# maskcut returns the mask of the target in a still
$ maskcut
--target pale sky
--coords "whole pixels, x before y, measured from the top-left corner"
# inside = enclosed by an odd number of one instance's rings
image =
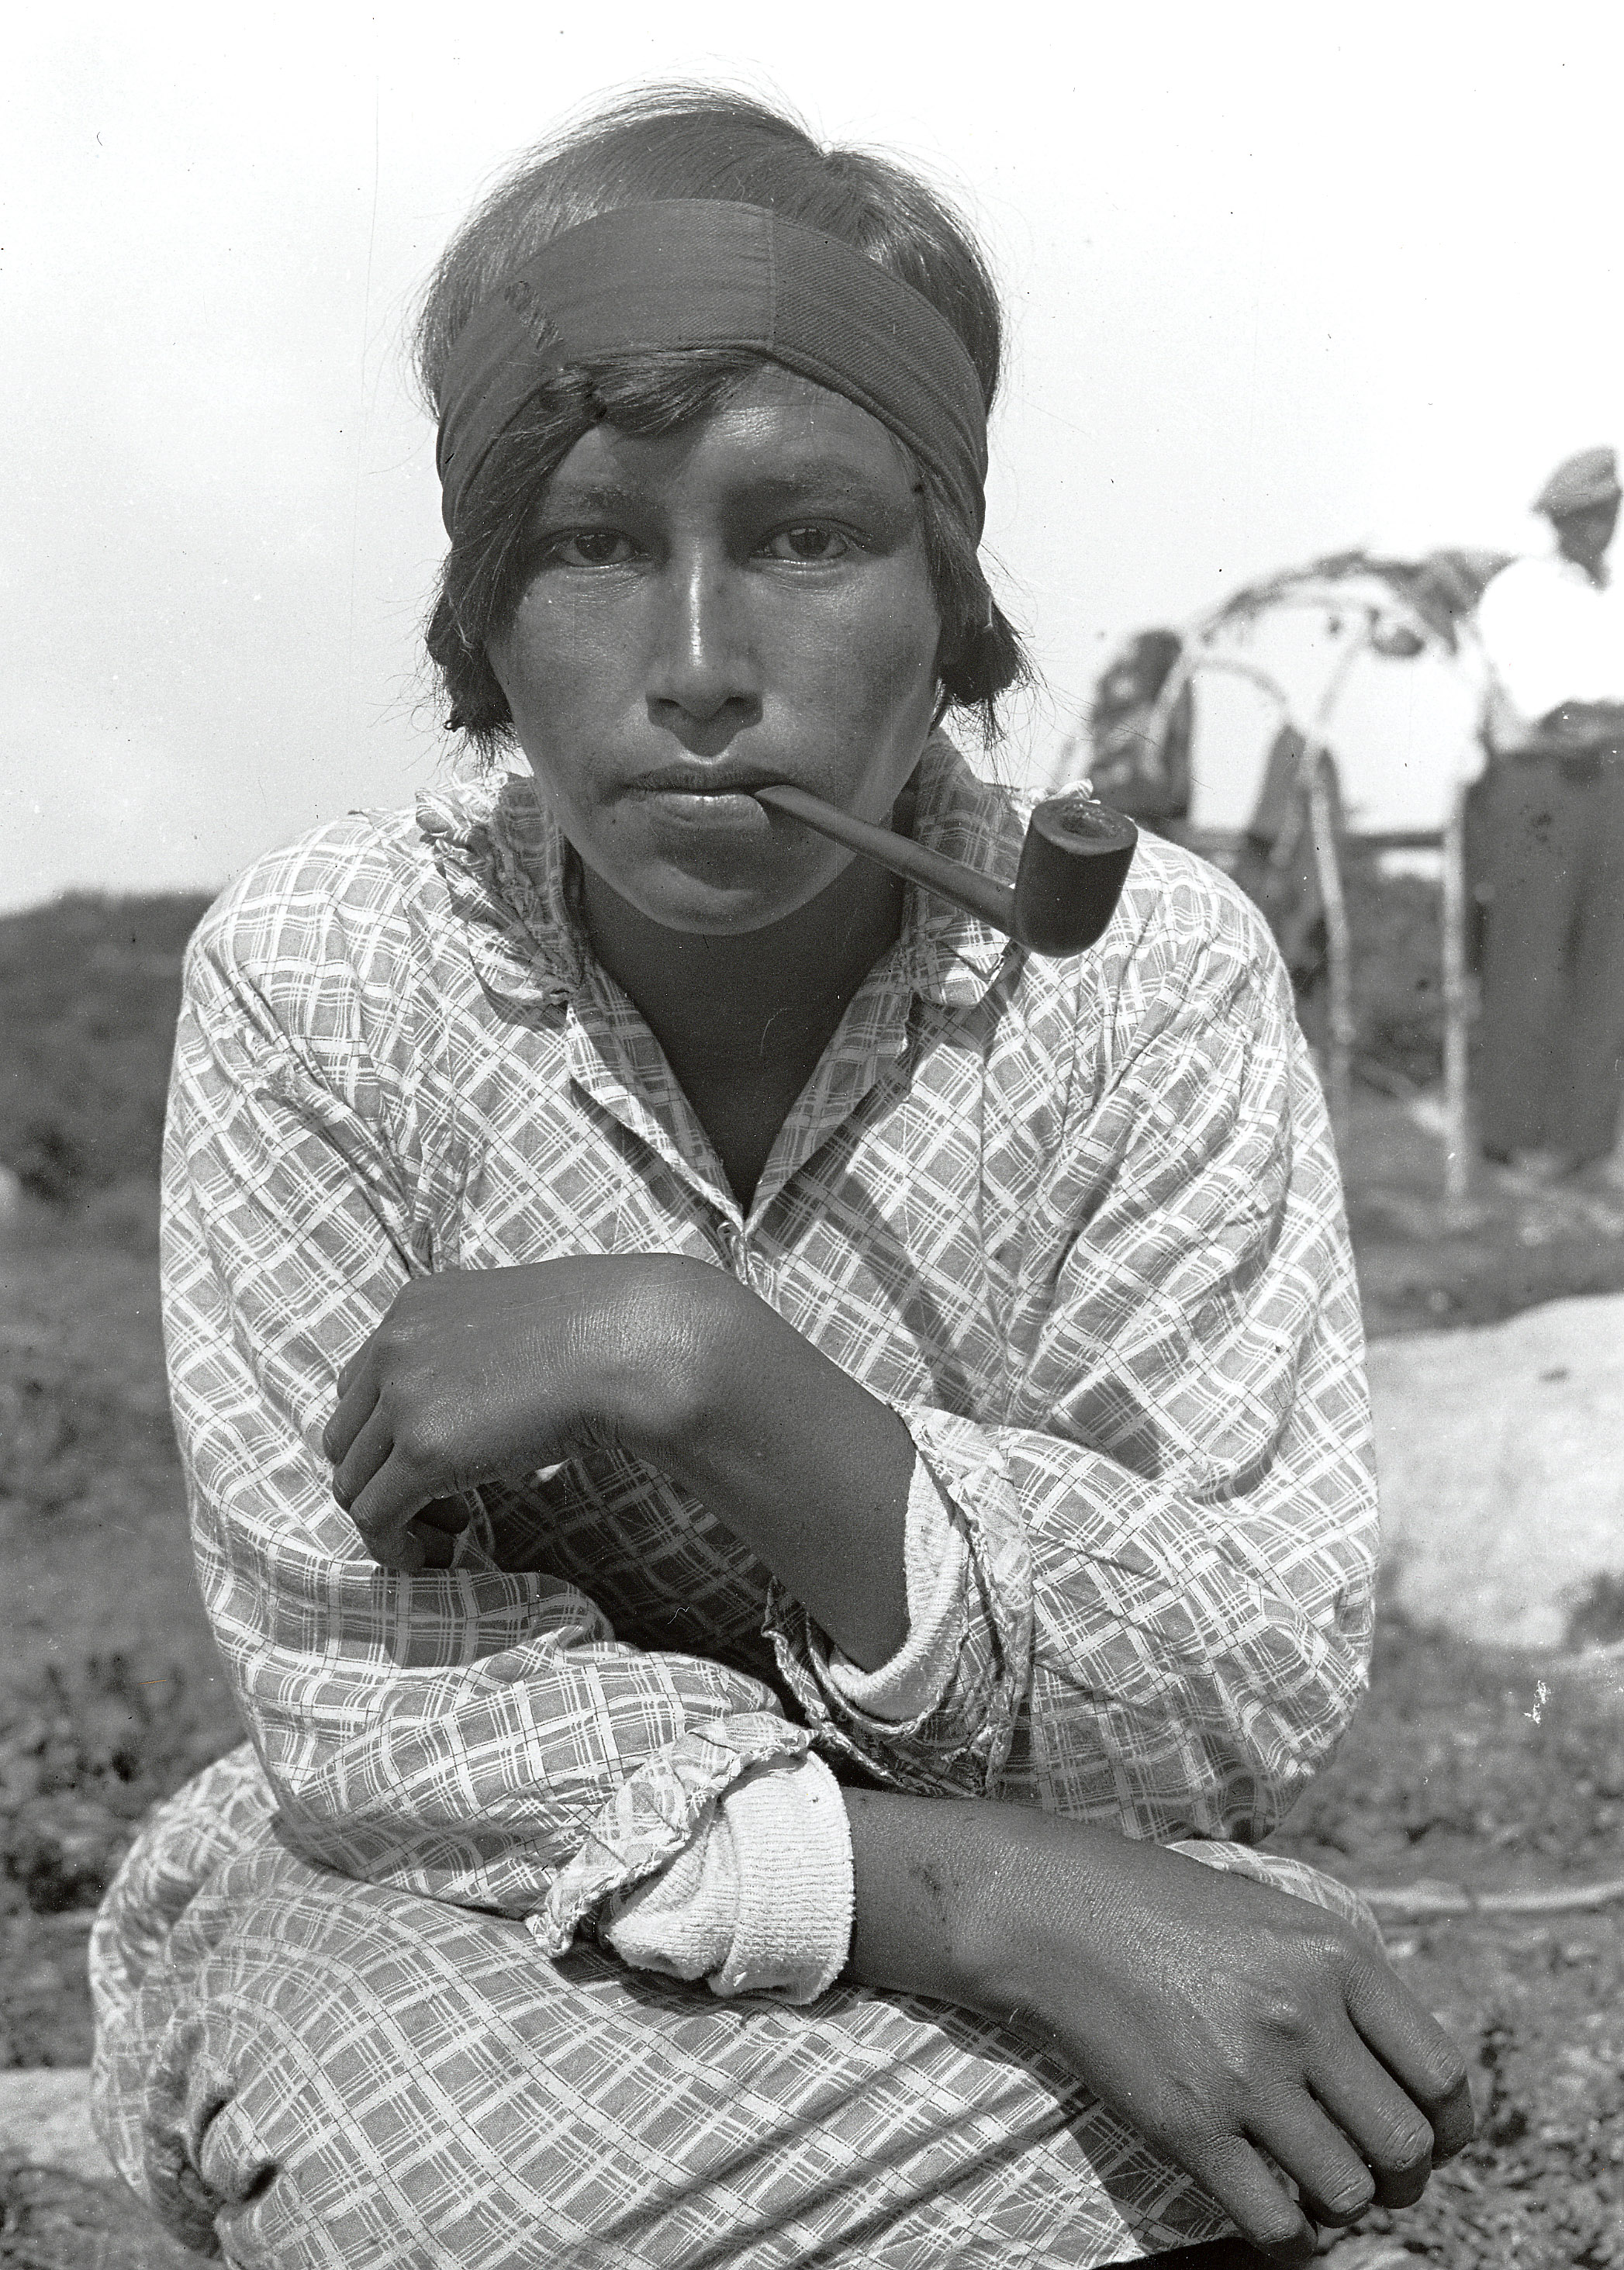
[[[1011,378],[995,432],[989,537],[1007,605],[1029,633],[1049,694],[1019,724],[1010,764],[1041,772],[1113,642],[1146,622],[1182,620],[1257,574],[1339,545],[1537,545],[1528,501],[1558,457],[1596,441],[1624,444],[1617,147],[1624,18],[1615,5],[1065,8],[829,0],[829,5],[571,6],[285,4],[256,11],[68,4],[12,22],[0,97],[0,346],[13,436],[1,570],[0,909],[77,886],[138,889],[220,883],[256,851],[353,806],[403,804],[448,758],[419,670],[418,627],[441,547],[429,427],[408,391],[401,342],[412,299],[447,234],[490,177],[569,109],[648,78],[720,78],[784,97],[825,138],[864,140],[921,163],[955,192],[988,242],[1012,315]]]

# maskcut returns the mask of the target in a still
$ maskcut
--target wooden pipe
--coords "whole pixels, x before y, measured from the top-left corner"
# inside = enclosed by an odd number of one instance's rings
[[[1036,805],[1023,844],[1014,886],[1004,885],[889,829],[849,816],[797,786],[775,783],[752,790],[758,802],[793,817],[834,842],[932,891],[1037,953],[1056,958],[1080,953],[1096,942],[1110,921],[1133,857],[1138,832],[1131,820],[1083,795],[1061,796]]]

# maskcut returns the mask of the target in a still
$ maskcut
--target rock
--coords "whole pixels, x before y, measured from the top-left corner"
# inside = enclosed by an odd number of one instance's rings
[[[1331,2231],[1322,2235],[1319,2253],[1327,2259],[1327,2270],[1419,2270],[1420,2258],[1391,2236],[1343,2234]]]
[[[0,2072],[0,2153],[35,2166],[54,2169],[94,2182],[113,2182],[115,2172],[91,2125],[89,2111],[89,2072],[84,2068]]]
[[[89,2122],[89,2072],[80,2067],[0,2072],[0,2264],[51,2266],[51,2270],[194,2270],[199,2259],[167,2237],[143,2203],[117,2177]]]
[[[1568,1620],[1598,1576],[1624,1576],[1624,1295],[1558,1301],[1487,1328],[1385,1339],[1370,1347],[1370,1373],[1390,1599],[1407,1614],[1479,1642],[1542,1649],[1561,1645]]]
[[[58,2170],[32,2166],[0,2155],[0,2263],[25,2270],[198,2270],[199,2256],[181,2248],[122,2185],[110,2181],[90,2183]]]

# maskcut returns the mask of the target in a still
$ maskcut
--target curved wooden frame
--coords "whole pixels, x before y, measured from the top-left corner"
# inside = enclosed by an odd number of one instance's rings
[[[1211,643],[1224,628],[1250,619],[1233,600],[1186,628],[1181,656],[1158,696],[1146,729],[1153,738],[1166,731],[1175,703],[1198,674],[1205,671],[1242,677],[1263,689],[1303,740],[1294,786],[1306,786],[1305,807],[1326,924],[1328,1002],[1325,1085],[1338,1146],[1346,1147],[1351,1116],[1352,1060],[1356,1031],[1353,1006],[1353,956],[1329,782],[1330,723],[1353,667],[1372,648],[1377,623],[1397,619],[1436,655],[1443,643],[1431,626],[1395,594],[1383,605],[1309,573],[1298,582],[1271,590],[1260,598],[1257,613],[1285,605],[1312,607],[1364,618],[1339,656],[1308,724],[1301,723],[1279,679],[1247,657],[1224,651]],[[1347,839],[1371,851],[1425,849],[1440,852],[1446,1206],[1457,1213],[1470,1203],[1475,1152],[1471,1119],[1469,1042],[1472,1003],[1467,951],[1469,902],[1465,864],[1465,789],[1458,789],[1442,828],[1345,833]],[[1239,837],[1222,830],[1190,830],[1191,846],[1212,857],[1238,849]],[[1300,838],[1294,835],[1275,844],[1271,859],[1282,864],[1294,854]]]

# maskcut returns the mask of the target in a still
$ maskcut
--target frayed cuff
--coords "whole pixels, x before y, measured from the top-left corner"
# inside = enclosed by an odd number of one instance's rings
[[[849,1834],[842,1792],[827,1764],[811,1753],[751,1769],[715,1803],[690,1843],[659,1875],[608,1901],[598,1932],[628,1963],[688,1979],[705,1978],[718,1996],[765,1992],[791,2003],[809,2003],[832,1984],[847,1962],[853,1917],[853,1872]]]

